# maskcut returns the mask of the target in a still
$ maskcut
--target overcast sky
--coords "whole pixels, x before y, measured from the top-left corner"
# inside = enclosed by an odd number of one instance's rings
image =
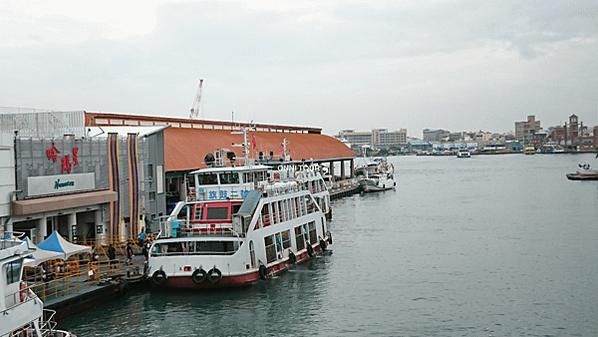
[[[162,0],[128,1],[69,1],[1,0],[0,9],[0,106],[64,110],[81,110],[182,117],[188,118],[201,77],[204,81],[201,112],[206,119],[231,120],[233,110],[235,121],[323,127],[324,134],[334,135],[344,128],[367,132],[373,128],[408,129],[408,135],[421,138],[423,129],[507,132],[514,129],[514,123],[533,113],[545,128],[564,123],[573,112],[588,126],[598,124],[598,1],[320,1],[166,1]]]

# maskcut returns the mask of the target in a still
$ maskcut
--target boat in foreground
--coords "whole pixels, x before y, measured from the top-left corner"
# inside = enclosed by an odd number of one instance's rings
[[[598,170],[590,169],[590,165],[586,163],[587,164],[579,164],[579,169],[574,173],[570,173],[566,174],[566,177],[571,180],[598,180]]]
[[[76,337],[69,332],[55,329],[57,323],[52,320],[56,312],[43,308],[43,302],[28,286],[22,279],[23,259],[30,255],[34,250],[29,248],[27,242],[14,237],[0,240],[0,278],[2,284],[0,288],[0,337]]]
[[[243,200],[222,200],[182,201],[177,204],[169,217],[161,222],[159,235],[150,248],[147,269],[147,276],[154,287],[193,289],[223,288],[249,286],[285,271],[293,264],[306,260],[327,249],[332,240],[324,214],[311,192],[302,188],[294,181],[282,181],[269,184],[262,189],[249,190]]]

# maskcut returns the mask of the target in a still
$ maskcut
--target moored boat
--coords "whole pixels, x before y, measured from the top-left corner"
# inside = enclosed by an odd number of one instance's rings
[[[396,187],[396,182],[394,178],[394,166],[388,163],[385,158],[381,158],[377,160],[377,165],[372,173],[367,173],[367,171],[365,175],[358,177],[358,182],[360,186],[362,192],[366,193],[383,191],[393,189]]]
[[[590,169],[590,165],[586,163],[582,164],[579,164],[579,169],[575,172],[566,174],[566,177],[571,180],[598,180],[598,170]]]
[[[22,273],[24,258],[30,255],[34,250],[29,248],[27,242],[14,237],[0,240],[0,278],[2,284],[0,288],[0,337],[27,337],[31,336],[40,337],[76,337],[69,332],[56,329],[56,324],[53,320],[55,312],[43,308],[43,302],[28,286],[22,279]]]
[[[150,248],[147,269],[151,284],[156,287],[194,289],[241,287],[254,284],[285,271],[293,264],[304,261],[327,249],[332,240],[324,214],[311,192],[303,189],[294,181],[277,181],[259,189],[249,191],[243,200],[182,201],[178,203],[169,217],[161,223],[160,233]]]

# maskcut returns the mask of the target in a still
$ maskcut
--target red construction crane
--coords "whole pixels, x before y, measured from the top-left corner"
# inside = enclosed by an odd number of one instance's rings
[[[191,119],[198,116],[199,115],[200,107],[202,92],[203,79],[200,79],[199,86],[197,91],[195,100],[191,109],[190,112],[189,118]]]

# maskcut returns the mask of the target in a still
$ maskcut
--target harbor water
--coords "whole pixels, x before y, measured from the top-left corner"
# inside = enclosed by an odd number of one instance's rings
[[[333,202],[333,220],[330,226],[334,241],[332,251],[250,288],[212,292],[131,291],[127,297],[60,321],[58,327],[82,336],[416,336],[593,336],[598,330],[598,181],[568,181],[564,174],[575,171],[579,162],[596,163],[594,154],[518,155],[477,156],[461,159],[454,157],[389,157],[396,170],[397,189],[376,194],[354,195]]]

